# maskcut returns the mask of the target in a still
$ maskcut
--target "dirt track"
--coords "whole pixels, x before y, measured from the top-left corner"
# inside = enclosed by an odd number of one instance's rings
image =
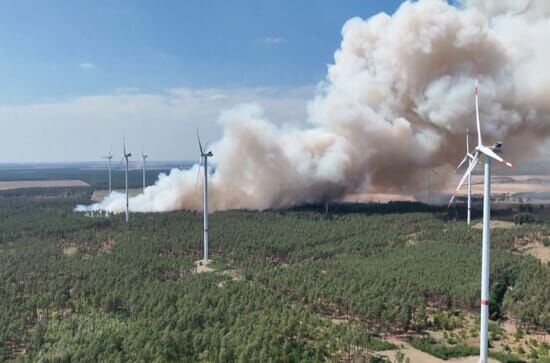
[[[443,363],[447,362],[458,363],[477,363],[480,358],[476,356],[461,358],[455,358],[445,361],[436,357],[430,355],[419,350],[414,348],[405,342],[394,338],[389,340],[390,342],[402,348],[401,350],[410,361],[410,363]],[[390,351],[384,351],[379,353],[389,358],[393,361],[395,361],[396,350]],[[490,358],[488,363],[499,363],[498,361]]]

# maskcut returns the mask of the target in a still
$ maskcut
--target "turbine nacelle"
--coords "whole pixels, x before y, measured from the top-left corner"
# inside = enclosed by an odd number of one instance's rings
[[[499,142],[494,143],[492,147],[491,147],[496,153],[500,153],[502,152],[502,148],[503,144],[501,141],[497,141]]]
[[[126,158],[127,159],[133,155],[129,152],[126,152],[125,137],[123,134],[123,158]]]
[[[208,143],[209,145],[208,141],[203,148],[200,138],[200,136],[198,130],[197,131],[197,137],[200,153],[201,157],[212,157],[213,155],[214,154],[210,151],[205,152],[205,151],[203,150],[208,149]]]
[[[104,159],[108,159],[109,161],[113,158],[112,151],[112,145],[109,152],[109,154],[106,154],[108,155],[101,157]]]

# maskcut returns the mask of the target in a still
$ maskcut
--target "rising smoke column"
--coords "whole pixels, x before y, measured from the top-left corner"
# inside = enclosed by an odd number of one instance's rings
[[[224,131],[222,139],[213,145],[215,172],[209,180],[211,210],[235,208],[261,209],[282,207],[336,198],[366,188],[375,191],[413,189],[423,185],[426,172],[433,167],[454,165],[464,150],[464,132],[466,128],[474,129],[473,83],[476,78],[480,80],[481,90],[480,105],[483,133],[487,143],[504,139],[507,156],[514,162],[525,156],[550,135],[550,56],[547,42],[550,37],[550,6],[546,0],[519,1],[511,0],[469,0],[456,7],[440,0],[422,0],[413,3],[405,1],[392,16],[382,13],[365,20],[353,17],[342,28],[342,43],[315,98],[308,103],[309,127],[305,129],[280,128],[266,119],[260,106],[251,104],[241,105],[222,113],[219,121]],[[170,174],[160,176],[155,185],[146,188],[145,193],[130,199],[130,210],[142,212],[186,209],[201,210],[201,192],[195,188],[196,166],[188,171],[172,170]],[[102,209],[118,212],[124,211],[124,196],[115,192],[100,203],[88,207],[80,206],[76,210]]]

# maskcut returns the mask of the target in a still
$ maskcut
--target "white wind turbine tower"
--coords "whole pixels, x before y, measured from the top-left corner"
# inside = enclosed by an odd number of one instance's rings
[[[143,193],[145,192],[146,182],[146,160],[148,157],[148,155],[147,155],[142,152],[142,169],[143,187]]]
[[[127,224],[129,220],[129,204],[128,185],[128,175],[129,163],[129,159],[132,155],[131,153],[126,151],[125,142],[125,137],[123,137],[123,157],[125,160],[125,194],[126,200],[125,213],[125,217]]]
[[[470,226],[471,224],[471,173],[469,173],[467,177],[467,225]],[[463,160],[459,164],[456,169],[458,170],[467,160],[468,162],[468,166],[471,166],[472,161],[474,157],[469,150],[469,131],[470,130],[466,129],[466,154]],[[448,206],[450,207],[455,197],[453,194],[450,201]]]
[[[108,161],[108,175],[109,189],[109,193],[113,192],[112,191],[112,179],[111,175],[112,165],[112,160],[113,156],[111,150],[110,151],[108,155],[103,157],[103,159],[107,159]]]
[[[436,175],[440,175],[432,168],[431,167],[428,171],[427,176],[427,199],[426,204],[434,203],[434,198],[432,198],[431,189],[430,174],[433,173]]]
[[[208,163],[208,157],[212,157],[213,153],[210,151],[204,151],[208,148],[208,144],[206,144],[204,149],[203,148],[198,131],[197,129],[197,136],[200,152],[201,157],[197,177],[197,183],[200,171],[200,167],[203,166],[204,168],[203,201],[203,224],[204,222],[203,231],[203,260],[206,265],[208,262]]]
[[[480,358],[479,363],[488,363],[488,326],[489,308],[488,304],[489,296],[489,278],[490,256],[490,201],[491,163],[491,158],[503,163],[512,168],[512,163],[506,161],[497,154],[500,150],[502,146],[502,142],[498,142],[490,147],[483,145],[482,141],[479,116],[478,95],[478,83],[476,80],[475,89],[476,123],[477,128],[478,144],[469,166],[461,180],[456,190],[458,191],[466,179],[471,173],[479,161],[480,155],[483,154],[484,158],[484,184],[483,207],[483,224],[482,247],[482,262],[481,295],[480,344]]]

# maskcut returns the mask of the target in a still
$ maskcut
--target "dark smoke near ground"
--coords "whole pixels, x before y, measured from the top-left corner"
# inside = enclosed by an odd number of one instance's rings
[[[515,162],[528,157],[550,134],[550,46],[550,3],[545,0],[522,1],[510,0],[471,0],[455,7],[441,0],[422,0],[413,3],[405,2],[393,15],[379,14],[365,20],[353,17],[342,28],[342,42],[315,97],[308,105],[310,127],[305,129],[282,128],[266,119],[260,106],[252,104],[240,105],[221,114],[220,123],[224,130],[223,137],[212,146],[216,168],[209,181],[211,210],[235,208],[261,209],[283,207],[332,199],[361,190],[382,191],[424,188],[426,175],[430,168],[443,167],[449,171],[464,154],[465,128],[475,131],[473,84],[476,78],[480,83],[480,107],[483,136],[486,143],[503,140],[507,158]],[[189,171],[174,170],[146,189],[145,193],[130,200],[130,210],[142,212],[184,209],[202,210],[201,179],[198,191],[194,185],[197,172],[195,167]],[[113,193],[101,203],[86,207],[80,205],[76,210],[103,209],[120,212],[124,209],[124,195]]]

